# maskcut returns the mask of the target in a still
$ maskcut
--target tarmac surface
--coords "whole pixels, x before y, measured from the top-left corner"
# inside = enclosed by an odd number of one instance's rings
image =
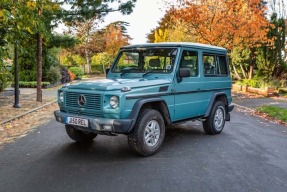
[[[286,179],[287,175],[287,140],[286,127],[271,123],[250,115],[234,110],[231,115],[231,122],[227,122],[223,132],[219,135],[213,136],[205,135],[200,122],[191,122],[171,127],[166,130],[166,136],[163,145],[157,154],[146,158],[135,155],[129,148],[126,136],[122,135],[114,137],[98,135],[92,143],[86,144],[77,144],[70,139],[65,132],[64,126],[53,119],[47,124],[39,127],[27,136],[3,147],[0,151],[0,186],[1,192],[42,191],[40,192],[60,191],[78,192],[85,191],[115,191],[119,192],[136,191],[157,191],[185,192],[220,191],[245,192],[250,191],[268,192],[272,191],[283,192],[287,189]]]
[[[258,97],[252,98],[246,97],[244,94],[236,93],[233,96],[233,103],[249,108],[254,109],[261,106],[266,105],[272,105],[284,108],[287,108],[287,98],[271,97],[262,97],[256,98]]]
[[[137,156],[130,150],[125,135],[113,137],[98,135],[92,143],[86,144],[77,144],[68,137],[62,124],[57,123],[53,118],[47,124],[40,126],[26,136],[3,146],[0,150],[0,186],[1,192],[44,191],[67,191],[71,192],[86,191],[115,191],[119,192],[134,191],[174,191],[178,192],[185,191],[231,191],[235,192],[254,191],[266,192],[273,191],[284,192],[287,188],[286,180],[287,176],[287,131],[286,127],[266,121],[235,108],[231,115],[231,121],[227,123],[221,135],[211,136],[204,134],[201,122],[190,122],[169,127],[166,131],[166,137],[163,145],[156,155],[145,158]],[[252,109],[265,104],[276,105],[286,107],[286,101],[272,98],[249,98],[236,94],[233,98],[234,103]],[[57,90],[43,90],[43,95],[55,98]],[[30,95],[34,97],[35,89],[22,89],[20,93]]]

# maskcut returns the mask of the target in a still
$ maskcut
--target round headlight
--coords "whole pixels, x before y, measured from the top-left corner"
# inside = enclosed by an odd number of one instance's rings
[[[110,106],[114,109],[118,107],[119,103],[118,97],[116,96],[112,96],[110,99]]]
[[[61,92],[59,95],[59,99],[63,104],[64,100],[64,92]]]

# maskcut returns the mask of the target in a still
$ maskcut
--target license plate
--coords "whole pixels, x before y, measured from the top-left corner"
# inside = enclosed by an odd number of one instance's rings
[[[76,125],[77,126],[88,127],[88,121],[87,119],[72,117],[66,117],[66,124]]]

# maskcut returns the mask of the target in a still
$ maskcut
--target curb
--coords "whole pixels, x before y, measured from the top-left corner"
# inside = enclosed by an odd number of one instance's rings
[[[52,104],[57,102],[57,100],[55,100],[51,102],[36,108],[26,112],[22,114],[17,116],[4,121],[0,122],[0,125],[2,125],[15,120],[16,119],[20,118],[26,115],[36,111]]]
[[[234,106],[244,109],[250,112],[255,112],[255,110],[241,105],[235,104],[237,103],[232,103]]]

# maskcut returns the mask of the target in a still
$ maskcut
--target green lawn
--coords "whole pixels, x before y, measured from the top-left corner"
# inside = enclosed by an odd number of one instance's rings
[[[287,109],[275,106],[267,105],[269,106],[262,106],[258,108],[257,107],[257,111],[265,113],[272,117],[276,118],[285,122],[287,122]]]

